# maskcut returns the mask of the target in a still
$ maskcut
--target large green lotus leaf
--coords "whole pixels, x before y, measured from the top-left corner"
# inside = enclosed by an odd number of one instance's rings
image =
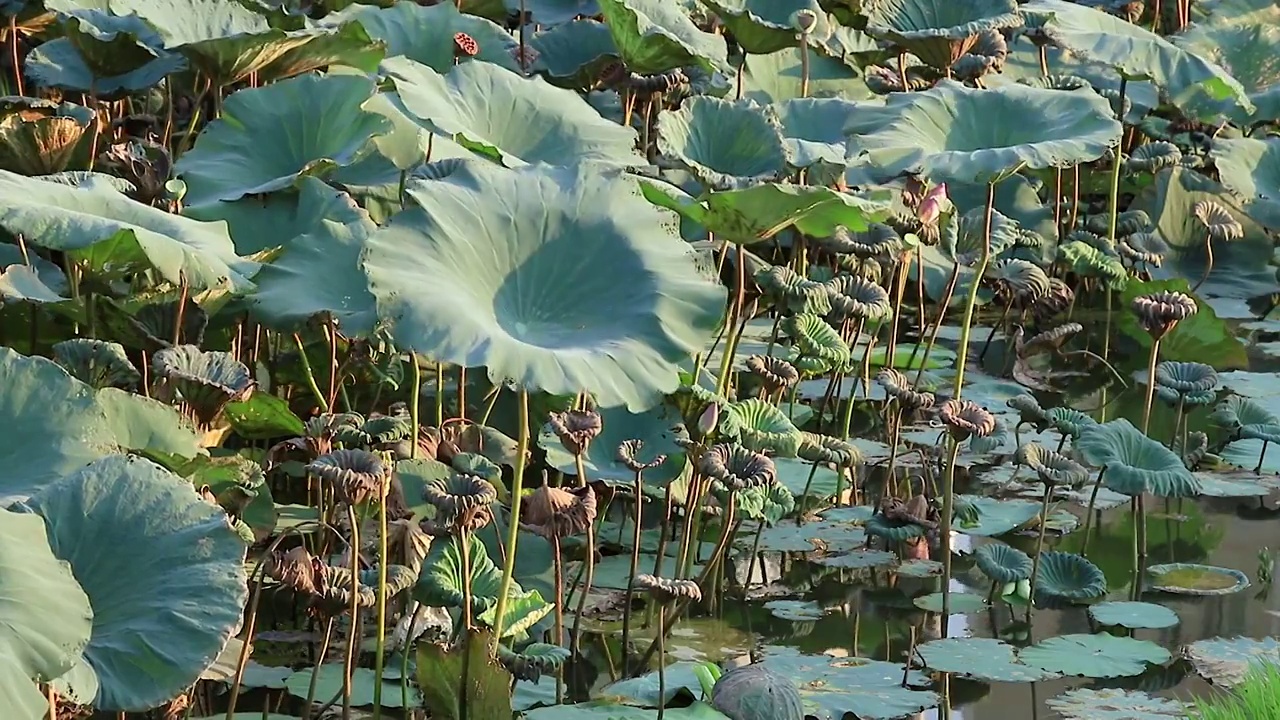
[[[1112,688],[1097,689],[1077,688],[1066,692],[1047,701],[1046,705],[1064,720],[1181,720],[1187,717],[1188,706],[1183,702],[1173,699],[1152,696],[1143,691]]]
[[[1112,68],[1053,46],[1038,45],[1026,32],[1007,41],[1009,51],[1001,73],[987,75],[982,81],[990,86],[997,86],[1003,82],[1017,82],[1039,87],[1054,83],[1044,78],[1040,62],[1040,48],[1044,46],[1050,77],[1064,75],[1082,78],[1098,92],[1118,93],[1120,83],[1124,81],[1127,110],[1126,123],[1135,125],[1160,104],[1160,90],[1150,82],[1131,79],[1125,80],[1121,74]]]
[[[450,175],[411,183],[407,194],[417,203],[368,239],[363,261],[381,319],[388,322],[399,346],[465,367],[485,366],[496,383],[510,377],[523,386],[560,394],[590,391],[603,408],[626,403],[633,411],[648,409],[679,385],[677,364],[702,348],[722,316],[725,289],[704,279],[693,266],[689,248],[676,234],[669,217],[644,201],[634,180],[592,169],[537,166],[512,171],[473,160],[453,163]]]
[[[41,44],[27,56],[24,66],[27,77],[41,87],[51,87],[87,93],[93,91],[101,98],[111,98],[122,93],[136,92],[154,86],[171,73],[181,72],[186,66],[186,60],[179,54],[162,52],[136,67],[115,74],[103,76],[96,71],[68,38],[60,37]]]
[[[546,28],[534,34],[528,41],[529,45],[538,55],[533,68],[549,77],[553,84],[576,89],[585,89],[594,85],[609,64],[621,60],[608,27],[604,23],[591,19],[580,19]]]
[[[714,12],[732,34],[734,39],[747,54],[765,54],[799,45],[798,34],[792,20],[794,13],[805,10],[813,13],[816,19],[807,42],[820,42],[832,33],[832,24],[827,15],[816,0],[701,0],[705,5]]]
[[[1036,0],[1021,5],[1021,12],[1041,22],[1039,29],[1057,46],[1094,61],[1109,65],[1128,78],[1152,81],[1179,108],[1195,107],[1197,102],[1230,100],[1250,113],[1253,108],[1242,85],[1224,69],[1196,54],[1183,49],[1142,27],[1097,9],[1061,0]]]
[[[1212,152],[1222,185],[1245,200],[1266,208],[1280,199],[1280,142],[1275,139],[1235,138],[1215,141]],[[1271,220],[1265,216],[1260,216],[1260,220]]]
[[[1208,107],[1222,110],[1235,121],[1242,124],[1272,121],[1280,117],[1280,65],[1275,61],[1280,54],[1280,28],[1274,20],[1270,23],[1193,23],[1184,31],[1170,38],[1174,44],[1215,63],[1240,81],[1255,109],[1251,114],[1232,101],[1212,103]]]
[[[116,449],[106,416],[95,400],[93,389],[70,376],[59,366],[45,358],[24,356],[9,348],[0,347],[0,386],[6,389],[0,396],[0,425],[7,428],[0,441],[0,467],[6,468],[0,487],[0,506],[27,497],[72,471]]]
[[[1116,626],[1131,629],[1161,629],[1177,625],[1179,621],[1178,615],[1171,609],[1164,606],[1145,602],[1115,601],[1096,604],[1089,607],[1089,616],[1100,625],[1112,627]]]
[[[1036,682],[1057,677],[1056,673],[1028,666],[1018,661],[1014,647],[996,639],[982,638],[949,638],[922,643],[917,650],[926,667],[937,672],[953,673],[965,677],[983,681],[1002,682]]]
[[[866,17],[866,32],[873,37],[890,42],[914,54],[924,62],[936,68],[948,68],[975,43],[978,35],[985,31],[1017,27],[1023,25],[1016,0],[954,0],[942,3],[925,0],[869,0],[863,3],[862,12]]]
[[[36,180],[0,170],[0,228],[49,249],[67,252],[74,258],[87,262],[92,269],[120,273],[149,267],[174,284],[185,280],[192,288],[207,289],[228,286],[235,291],[249,288],[246,276],[256,271],[256,264],[237,257],[224,225],[196,222],[134,201],[97,177],[77,187]]]
[[[372,335],[377,318],[374,296],[369,291],[366,278],[360,267],[360,260],[368,235],[378,229],[366,215],[351,223],[322,218],[314,229],[292,239],[279,258],[264,267],[255,278],[256,288],[250,296],[254,314],[268,324],[279,327],[296,327],[321,313],[326,313],[337,322],[345,337],[360,337]]]
[[[806,713],[822,720],[840,720],[848,714],[868,720],[885,720],[911,715],[936,705],[940,699],[934,692],[911,689],[902,685],[904,670],[902,665],[859,658],[835,658],[823,655],[806,655],[788,649],[768,654],[761,664],[796,684],[806,704]],[[929,681],[918,673],[908,673],[908,685],[918,687],[926,685]]]
[[[858,111],[860,104],[840,98],[793,98],[776,103],[772,106],[783,127],[783,135],[792,167],[803,168],[820,163],[843,167],[847,151],[843,128],[849,116]]]
[[[505,0],[505,8],[510,15],[523,10],[531,15],[535,23],[545,26],[562,25],[581,17],[593,17],[600,14],[597,0]]]
[[[1074,445],[1089,462],[1098,467],[1106,466],[1104,485],[1111,490],[1133,496],[1148,492],[1161,497],[1193,497],[1199,493],[1199,480],[1183,466],[1181,458],[1159,442],[1146,436],[1126,419],[1119,419],[1106,423],[1085,427]]]
[[[530,711],[523,716],[525,720],[656,720],[658,711],[611,703],[601,701],[574,705],[558,705],[540,708]],[[731,720],[708,704],[698,702],[683,708],[669,708],[664,710],[664,717],[668,720]]]
[[[1167,256],[1163,267],[1153,274],[1156,279],[1185,278],[1196,283],[1203,277],[1207,259],[1205,226],[1194,214],[1195,205],[1202,201],[1210,201],[1222,206],[1241,227],[1245,235],[1229,242],[1214,241],[1214,267],[1200,291],[1202,295],[1245,299],[1279,290],[1273,270],[1267,266],[1271,259],[1272,242],[1264,226],[1273,222],[1266,214],[1258,212],[1272,202],[1247,195],[1242,199],[1234,196],[1223,186],[1192,170],[1172,168],[1156,173],[1155,182],[1138,195],[1131,207],[1146,212],[1156,226],[1156,234],[1175,250]]]
[[[259,83],[275,81],[325,69],[350,68],[367,73],[374,73],[385,54],[383,44],[371,36],[362,25],[352,22],[333,27],[310,28],[289,34],[291,39],[302,39],[303,43],[293,44],[281,54],[266,64],[257,74]]]
[[[510,713],[511,675],[488,651],[494,634],[467,630],[468,636],[463,641],[450,646],[428,643],[419,644],[417,652],[417,680],[423,694],[424,704],[434,718],[441,720],[464,720],[468,717],[500,718]]]
[[[203,454],[199,436],[175,408],[147,397],[108,387],[97,391],[96,399],[105,416],[116,443],[120,448],[140,453],[166,465],[178,458],[190,459]]]
[[[496,567],[481,541],[472,535],[461,541],[456,537],[443,538],[433,542],[428,555],[424,558],[418,582],[413,593],[416,600],[431,607],[461,608],[465,603],[464,576],[470,575],[471,606],[474,613],[483,613],[496,604],[501,591],[502,571]],[[467,542],[467,557],[464,563],[461,542]],[[513,595],[523,591],[513,582]]]
[[[677,68],[696,65],[710,71],[728,69],[726,42],[721,36],[704,32],[697,27],[680,4],[669,0],[599,0],[600,11],[629,70],[643,75],[662,73]]]
[[[331,224],[372,224],[367,213],[361,210],[350,196],[329,186],[316,177],[304,175],[296,179],[295,187],[263,196],[243,197],[233,202],[214,202],[184,209],[183,215],[206,222],[225,221],[238,254],[248,256],[270,249],[288,245],[298,236],[321,232]]]
[[[704,96],[695,96],[685,100],[678,110],[660,112],[657,124],[657,148],[661,153],[685,166],[712,189],[733,189],[777,179],[787,170],[788,155],[782,134],[782,127],[771,107],[759,105],[749,100],[737,102]]]
[[[383,71],[397,91],[398,107],[432,131],[451,137],[468,149],[509,166],[541,162],[559,165],[588,161],[625,165],[640,162],[634,147],[636,132],[604,118],[574,92],[552,86],[539,78],[526,78],[491,63],[467,62],[452,68],[445,74],[402,56],[383,62]]]
[[[52,553],[46,536],[44,522],[38,517],[0,509],[0,613],[0,688],[8,708],[7,715],[18,720],[42,720],[49,705],[35,684],[61,676],[75,665],[90,637],[93,613],[89,600],[67,564]]]
[[[462,32],[477,42],[480,52],[471,60],[496,64],[515,71],[520,69],[512,50],[519,47],[515,39],[500,26],[484,18],[459,12],[454,3],[442,3],[432,6],[424,6],[413,3],[396,3],[386,7],[355,3],[342,11],[325,17],[321,24],[329,25],[354,21],[364,27],[371,37],[386,43],[386,58],[402,56],[446,74],[454,64],[455,54],[454,35]]]
[[[851,117],[845,127],[849,139],[849,163],[873,179],[886,180],[905,173],[919,174],[937,182],[989,182],[1018,168],[1035,169],[1070,166],[1099,158],[1119,142],[1121,127],[1107,101],[1091,90],[1064,92],[1011,84],[988,90],[972,89],[949,79],[924,92],[889,94],[883,107],[870,106]]]
[[[1065,675],[1098,678],[1130,677],[1145,672],[1149,665],[1158,665],[1168,662],[1171,657],[1169,651],[1149,641],[1103,634],[1071,634],[1051,638],[1023,649],[1019,655],[1024,664]]]
[[[993,498],[963,495],[959,496],[965,502],[973,506],[977,513],[977,523],[969,524],[959,520],[953,522],[953,529],[969,535],[989,537],[1000,535],[1023,526],[1039,515],[1041,503],[1028,500],[1018,499],[1000,500]]]
[[[682,473],[686,466],[686,454],[679,441],[687,441],[690,437],[678,413],[665,403],[642,413],[632,413],[624,408],[611,408],[602,412],[603,428],[601,434],[592,440],[583,459],[584,470],[591,481],[602,481],[612,485],[633,486],[635,474],[617,458],[618,448],[622,442],[633,439],[641,440],[644,444],[637,457],[640,462],[651,462],[661,455],[667,459],[656,467],[644,471],[642,476],[645,486],[664,487]],[[569,475],[576,475],[575,457],[565,449],[557,436],[545,426],[537,441],[547,454],[547,463]]]
[[[1280,663],[1280,639],[1273,637],[1256,638],[1240,637],[1230,638],[1219,637],[1192,642],[1186,647],[1185,654],[1198,674],[1215,684],[1227,687],[1237,686],[1243,681],[1251,666],[1264,662]]]
[[[389,120],[362,107],[377,89],[371,79],[348,75],[331,76],[305,75],[258,88],[243,89],[227,98],[222,115],[201,133],[194,147],[181,157],[174,168],[188,185],[187,204],[197,206],[275,191],[291,186],[303,175],[325,176],[338,167],[354,163],[369,146],[369,138],[392,129]]]
[[[215,659],[239,627],[247,596],[244,543],[229,525],[223,511],[198,498],[189,482],[145,460],[117,455],[106,457],[47,487],[16,508],[43,516],[53,553],[68,563],[90,600],[94,612],[92,636],[78,667],[99,686],[93,705],[99,709],[141,711],[163,703],[190,686]]]
[[[883,219],[889,212],[888,205],[861,196],[824,187],[774,183],[764,183],[741,189],[712,193],[700,202],[673,184],[641,178],[640,183],[644,196],[655,204],[672,210],[704,227],[718,238],[741,244],[752,244],[770,240],[783,230],[792,227],[807,235],[830,236],[839,225],[854,231],[866,230],[871,222]]]
[[[1150,586],[1153,590],[1175,594],[1200,596],[1233,594],[1250,586],[1249,578],[1241,571],[1229,568],[1189,563],[1170,563],[1148,567],[1147,571],[1151,578]]]
[[[1067,552],[1051,551],[1042,553],[1034,584],[1037,596],[1043,595],[1049,598],[1059,598],[1075,601],[1086,601],[1099,598],[1106,594],[1107,588],[1106,578],[1101,569],[1082,556]]]
[[[677,697],[685,696],[685,702],[701,695],[701,685],[696,672],[701,663],[690,661],[668,663],[663,671],[664,688],[660,687],[659,674],[655,672],[609,684],[600,689],[599,697],[636,706],[654,708],[671,704]]]
[[[777,103],[802,97],[801,89],[803,74],[802,58],[798,48],[788,48],[764,55],[750,54],[746,56],[743,72],[744,97],[762,104]],[[875,98],[872,102],[882,102],[868,88],[858,67],[811,50],[809,54],[809,96],[817,98],[838,97],[853,100],[867,100]]]

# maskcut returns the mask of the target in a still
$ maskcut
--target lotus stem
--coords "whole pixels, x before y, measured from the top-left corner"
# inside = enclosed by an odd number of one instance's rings
[[[809,493],[818,468],[818,461],[813,461],[797,508],[797,515],[796,522],[797,526],[801,525],[808,502]]]
[[[1120,142],[1116,145],[1113,163],[1109,200],[1108,237],[1113,245],[1116,239],[1119,195],[1119,181],[1124,162],[1123,143],[1123,133]],[[1117,117],[1123,129],[1124,119],[1124,107],[1127,85],[1127,78],[1122,74],[1119,88],[1117,108]]]
[[[661,569],[661,564],[665,554],[670,532],[670,527],[673,502],[673,498],[669,483],[665,492],[665,509],[660,529],[660,534],[656,557],[654,574],[660,577]]]
[[[1096,499],[1106,471],[1106,466],[1103,466],[1094,485],[1087,508],[1081,551],[1081,556],[1087,558],[1087,554],[1090,537],[1090,530],[1095,508]]]
[[[359,572],[360,560],[359,519],[354,505],[347,503],[347,514],[351,527],[350,569],[351,573],[350,589],[351,593],[350,607],[351,619],[343,680],[343,713],[342,720],[351,720],[352,681],[359,641]]]
[[[439,428],[443,426],[445,418],[444,409],[444,390],[445,370],[444,363],[437,360],[435,366],[436,393],[435,397],[436,427]]]
[[[586,604],[586,599],[590,591],[594,578],[595,562],[594,558],[595,550],[595,533],[593,528],[588,527],[586,531],[587,547],[586,566],[584,583],[580,589],[574,622],[570,640],[571,644],[570,651],[570,664],[576,664],[581,654],[581,624]]]
[[[19,39],[17,30],[16,9],[9,19],[9,37],[11,54],[11,58],[16,86],[17,95],[21,96],[25,96],[25,92],[19,55]],[[51,717],[56,719],[56,715],[51,715]]]
[[[1054,487],[1046,481],[1043,496],[1040,517],[1040,525],[1037,542],[1036,553],[1033,558],[1033,567],[1030,582],[1030,589],[1026,614],[1026,621],[1029,626],[1032,621],[1035,599],[1035,593],[1037,582],[1038,569],[1043,551],[1047,526],[1049,503]]]
[[[932,327],[923,357],[913,382],[919,383],[923,373],[928,365],[928,361],[939,335],[944,322],[946,313],[952,299],[957,284],[960,271],[960,264],[954,264],[939,306],[938,319]]]
[[[951,540],[952,518],[954,502],[954,477],[960,442],[951,436],[948,462],[944,484],[943,503],[940,534],[943,569],[942,594],[942,637],[948,637],[947,630],[950,611],[951,592],[950,585],[952,574],[952,555]],[[958,372],[962,369],[958,367]]]
[[[492,651],[496,654],[497,645],[502,637],[502,626],[512,582],[519,534],[519,516],[522,499],[524,477],[530,442],[530,427],[528,390],[522,386],[519,391],[519,437],[511,490],[511,513],[508,523],[508,534],[504,564],[504,570],[496,610],[495,628]]]
[[[760,555],[760,547],[763,531],[766,525],[762,518],[758,523],[753,543],[751,554],[751,560],[749,565],[746,586],[743,591],[745,597],[745,589],[750,587],[753,583],[754,574],[757,560],[761,560],[759,565],[762,578],[764,577],[766,569],[763,559]],[[761,583],[767,585],[767,580]]]
[[[1156,370],[1161,340],[1154,337],[1149,355],[1147,384],[1143,416],[1142,430],[1144,434],[1148,434],[1156,381]]]
[[[899,318],[904,297],[908,271],[912,258],[913,253],[909,250],[899,261],[895,279],[896,281],[893,314],[891,322],[886,355],[884,367],[892,368],[896,366],[896,350]]]
[[[1050,73],[1049,72],[1047,57],[1047,46],[1041,44],[1039,47],[1039,61],[1042,77],[1048,77]]]
[[[308,384],[309,388],[316,399],[323,413],[330,413],[330,407],[326,399],[320,390],[306,352],[301,336],[297,333],[293,333],[293,337],[300,356],[303,372]]]
[[[650,137],[653,106],[655,102],[655,98],[658,94],[655,93],[649,96],[645,104],[641,137],[641,152],[645,155],[646,159],[652,162],[652,155],[650,152]]]
[[[1013,303],[1013,297],[1011,296],[1005,305],[999,320],[990,330],[978,357],[979,363],[983,361],[997,330],[1003,329],[1005,325]]]
[[[419,454],[418,436],[421,425],[420,403],[422,374],[420,364],[416,353],[410,351],[410,358],[412,366],[412,375],[411,396],[409,400],[411,423],[410,458],[417,459]]]
[[[380,484],[379,511],[379,565],[377,595],[377,628],[375,658],[374,720],[380,720],[382,711],[381,705],[386,637],[388,545],[388,523],[386,502],[390,484],[390,473],[388,470]],[[467,572],[464,577],[465,589],[469,591],[471,573]],[[466,600],[470,600],[468,591]],[[416,434],[413,444],[416,445]]]
[[[554,582],[554,643],[560,646],[564,646],[563,611],[564,598],[563,589],[563,562],[559,536],[553,534],[551,539],[553,554]],[[556,671],[555,703],[559,706],[563,701],[564,683],[563,666]]]
[[[799,48],[801,63],[801,72],[800,97],[805,98],[809,97],[811,69],[810,52],[808,45],[806,34],[801,32],[797,37],[799,41]]]
[[[1198,289],[1208,278],[1212,271],[1214,262],[1214,257],[1212,247],[1212,237],[1206,233],[1206,241],[1205,245],[1207,254],[1207,261],[1205,270],[1198,282],[1191,288],[1191,292],[1195,293]]]
[[[630,671],[629,661],[630,657],[629,648],[630,624],[634,591],[634,579],[637,574],[641,539],[642,499],[642,471],[636,471],[635,476],[634,490],[633,533],[633,543],[630,559],[628,583],[624,608],[621,646],[623,655],[623,673],[625,677]]]
[[[890,448],[890,455],[887,467],[887,480],[894,483],[895,475],[894,475],[900,437],[900,430],[903,412],[902,406],[900,402],[894,401],[895,409],[891,423],[890,432],[891,443]]]
[[[657,635],[656,639],[659,665],[658,673],[659,681],[657,720],[663,720],[665,709],[665,692],[666,688],[665,675],[665,634],[666,630],[665,615],[665,603],[659,605]]]
[[[985,209],[984,230],[984,242],[974,281],[970,289],[966,303],[957,352],[955,380],[953,386],[953,398],[958,400],[961,396],[968,355],[970,331],[981,279],[984,275],[990,258],[992,218],[994,206],[995,181],[988,184],[988,197]],[[950,497],[950,489],[946,494]]]
[[[744,305],[745,287],[745,255],[740,246],[736,259],[735,294],[727,322],[728,339],[716,388],[717,393],[723,396],[728,396],[729,380],[733,366],[739,337],[738,327]]]
[[[314,701],[318,678],[318,672],[330,645],[334,618],[331,616],[326,619],[325,628],[316,662],[312,669],[311,676],[309,681],[307,698],[303,710],[303,720],[309,720],[311,711]]]
[[[585,471],[583,458],[581,453],[575,453],[574,457],[575,461],[575,468],[577,475],[577,484],[579,488],[587,486],[587,476]]]
[[[1269,440],[1265,440],[1261,450],[1258,464],[1255,468],[1255,474],[1260,474],[1269,444]]]
[[[525,29],[527,24],[526,9],[526,0],[520,0],[519,6],[520,14],[518,19],[519,27],[518,39],[520,58],[521,75],[527,75],[526,60],[526,44]],[[457,0],[457,8],[460,13],[462,12],[462,0]]]
[[[458,379],[458,413],[457,417],[463,420],[466,420],[466,382],[467,380],[466,367],[459,364]]]
[[[902,86],[902,93],[910,92],[907,79],[905,62],[906,52],[904,51],[898,54],[897,68],[898,68],[900,82]]]

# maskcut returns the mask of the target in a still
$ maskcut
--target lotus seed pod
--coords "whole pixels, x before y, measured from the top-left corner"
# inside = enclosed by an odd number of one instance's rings
[[[817,22],[817,14],[808,8],[798,10],[792,14],[791,21],[794,28],[801,34],[808,34],[812,32],[816,26]]]

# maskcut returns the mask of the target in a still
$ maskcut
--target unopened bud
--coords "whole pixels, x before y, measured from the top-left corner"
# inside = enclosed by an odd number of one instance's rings
[[[720,409],[718,404],[712,402],[704,411],[700,417],[697,424],[697,429],[701,436],[705,437],[714,431],[718,424]]]

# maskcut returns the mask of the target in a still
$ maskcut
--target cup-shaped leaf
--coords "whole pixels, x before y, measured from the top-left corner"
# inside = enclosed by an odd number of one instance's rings
[[[777,179],[787,170],[788,154],[782,133],[782,126],[772,108],[759,105],[749,100],[735,102],[706,96],[695,96],[685,100],[679,110],[660,112],[657,124],[657,147],[660,152],[684,165],[710,187],[716,189],[732,189]]]
[[[934,68],[947,69],[973,47],[983,32],[1017,27],[1023,24],[1015,0],[957,0],[940,4],[929,0],[875,0],[863,4],[862,13],[867,17],[866,32],[873,37],[888,41],[915,55]]]
[[[1064,167],[1097,159],[1119,142],[1121,128],[1108,102],[1090,90],[1066,92],[1034,88],[1012,84],[989,90],[972,89],[953,81],[944,81],[924,92],[891,94],[883,107],[870,106],[851,117],[845,129],[849,137],[849,161],[855,172],[864,172],[875,179],[883,180],[910,173],[938,182],[991,182],[1017,168],[1034,169]]]
[[[96,389],[107,387],[132,388],[140,381],[141,375],[128,357],[123,347],[117,343],[81,338],[75,338],[53,345],[55,361],[71,375]]]
[[[1160,443],[1144,435],[1127,420],[1120,419],[1103,424],[1095,424],[1084,428],[1076,441],[1076,446],[1088,461],[1096,466],[1106,466],[1105,487],[1130,496],[1148,492],[1163,497],[1193,497],[1201,490],[1199,480],[1185,468],[1181,458]]]
[[[980,570],[994,582],[1005,584],[1017,582],[1030,578],[1033,568],[1033,561],[1026,553],[1003,543],[993,542],[980,546],[973,555]]]
[[[1105,576],[1097,566],[1082,556],[1072,553],[1050,551],[1042,554],[1035,582],[1035,592],[1053,598],[1062,598],[1074,601],[1085,601],[1095,599],[1106,594],[1107,588]]]
[[[742,444],[746,447],[757,452],[766,452],[783,457],[796,457],[799,451],[802,439],[801,433],[786,415],[776,407],[758,398],[750,398],[731,404],[727,413],[733,416],[738,427]]]
[[[93,607],[93,636],[67,682],[76,701],[109,711],[142,711],[161,704],[192,685],[214,661],[240,625],[247,592],[244,568],[245,544],[230,526],[222,509],[204,502],[187,481],[143,459],[114,455],[95,462],[51,485],[14,508],[44,517],[50,546],[57,557],[68,562]]]
[[[690,18],[682,6],[661,0],[602,0],[598,5],[626,66],[634,72],[644,75],[660,73],[677,68],[695,65],[711,70],[727,68],[727,46],[721,36],[701,31]]]
[[[93,112],[81,106],[20,97],[0,98],[0,168],[26,175],[44,175],[67,170],[82,170],[87,168],[95,134],[91,129],[94,117]]]
[[[249,396],[255,384],[246,366],[228,352],[204,352],[190,344],[160,350],[153,357],[153,369],[157,377],[162,378],[176,390],[182,403],[189,408],[196,419],[205,424],[212,422],[228,403],[243,400]]]
[[[465,368],[485,366],[494,381],[512,378],[522,386],[562,394],[590,392],[602,408],[625,404],[634,411],[649,408],[678,386],[678,364],[704,347],[723,313],[725,289],[702,278],[690,262],[690,248],[675,233],[666,216],[643,200],[632,180],[583,167],[508,170],[477,162],[465,162],[439,180],[412,182],[407,193],[416,204],[369,238],[364,263],[381,318],[388,322],[398,345]]]
[[[1280,442],[1280,419],[1258,402],[1238,396],[1232,395],[1223,400],[1215,409],[1210,419],[1216,424],[1232,432],[1234,438],[1249,439],[1258,439],[1270,442]]]

